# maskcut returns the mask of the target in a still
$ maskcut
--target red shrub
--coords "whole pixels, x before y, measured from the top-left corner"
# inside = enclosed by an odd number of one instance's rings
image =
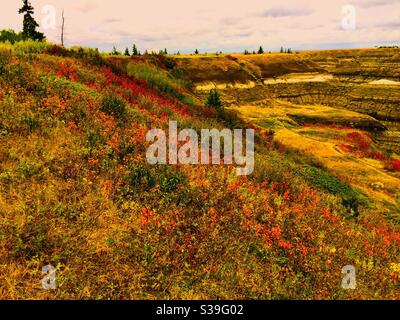
[[[76,81],[78,80],[78,76],[76,70],[66,63],[61,63],[56,67],[58,68],[57,75],[59,77],[63,77],[69,80]]]
[[[392,167],[393,165],[394,170],[399,171],[400,171],[400,161],[398,160],[392,160],[391,163]]]
[[[369,138],[366,136],[358,132],[352,132],[346,135],[345,140],[354,144],[360,149],[363,150],[367,149],[371,146],[371,142]]]

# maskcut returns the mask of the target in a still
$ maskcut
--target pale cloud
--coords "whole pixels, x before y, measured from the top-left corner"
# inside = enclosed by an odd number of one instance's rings
[[[353,47],[357,45],[368,46],[398,42],[400,37],[400,0],[331,0],[327,1],[315,0],[245,0],[205,0],[199,1],[177,0],[158,0],[148,1],[114,0],[110,2],[90,0],[30,0],[35,8],[35,16],[40,25],[42,19],[41,8],[45,5],[54,5],[57,11],[58,30],[43,30],[50,41],[59,42],[60,37],[61,11],[65,9],[66,27],[66,44],[98,47],[104,50],[111,50],[113,45],[122,50],[126,46],[131,47],[135,42],[141,50],[167,47],[171,51],[191,52],[196,48],[205,51],[237,51],[257,49],[260,44],[267,50],[275,50],[283,46],[298,49],[330,47]],[[4,1],[0,15],[0,29],[11,27],[20,30],[22,26],[22,18],[17,12],[21,1]],[[354,5],[356,9],[357,27],[355,31],[345,31],[341,29],[342,7],[348,4]]]
[[[353,0],[353,2],[351,3],[358,5],[359,7],[366,8],[372,8],[377,7],[390,5],[394,3],[399,2],[399,0]]]
[[[259,14],[260,16],[265,17],[281,18],[282,17],[292,17],[307,16],[311,15],[314,11],[310,8],[306,7],[298,7],[300,8],[292,7],[286,7],[281,6],[277,7],[274,7],[267,10]]]
[[[95,2],[91,1],[81,1],[81,3],[78,3],[73,6],[74,9],[80,12],[84,13],[88,13],[95,10],[97,8],[97,4]]]

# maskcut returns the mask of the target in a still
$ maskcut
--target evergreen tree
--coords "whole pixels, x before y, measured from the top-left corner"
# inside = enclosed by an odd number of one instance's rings
[[[133,44],[132,51],[132,55],[135,56],[139,55],[138,49],[137,48],[135,44]]]
[[[258,54],[263,54],[264,52],[263,48],[261,45],[258,51]]]
[[[126,56],[130,56],[130,53],[128,48],[126,48],[124,54]]]
[[[168,52],[166,48],[164,50],[164,54],[167,55],[168,55]]]
[[[199,55],[199,52],[197,48],[195,51],[196,56],[198,53]]]
[[[41,41],[45,39],[45,37],[43,33],[36,31],[36,28],[39,26],[33,16],[34,12],[34,8],[33,7],[28,0],[23,0],[23,4],[22,8],[19,9],[19,14],[24,14],[23,25],[23,35],[28,38],[30,39],[37,40]]]
[[[221,110],[223,107],[221,99],[218,91],[216,90],[218,89],[212,89],[209,93],[207,98],[206,105],[207,107],[211,107],[217,109],[217,110]]]
[[[284,51],[283,47],[281,47],[280,52],[280,53],[284,53]]]
[[[117,50],[115,46],[114,45],[111,53],[111,55],[119,55],[120,54],[118,50]]]

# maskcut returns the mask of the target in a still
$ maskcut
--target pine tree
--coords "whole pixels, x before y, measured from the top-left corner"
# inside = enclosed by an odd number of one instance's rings
[[[23,25],[23,35],[28,38],[30,39],[37,40],[41,41],[45,39],[45,37],[43,33],[36,31],[36,28],[40,26],[39,25],[36,21],[33,16],[34,12],[34,8],[33,7],[28,0],[23,0],[23,4],[22,8],[19,9],[19,14],[24,14]]]
[[[132,55],[135,56],[139,55],[138,52],[138,50],[135,44],[133,44],[132,51]]]
[[[115,46],[114,45],[111,53],[111,55],[119,55],[120,54],[118,50],[117,50]]]
[[[258,54],[263,54],[264,52],[264,50],[263,49],[261,45],[258,51]]]
[[[197,48],[195,51],[196,56],[198,53],[199,55],[199,52]]]
[[[284,53],[284,51],[283,47],[281,47],[280,52],[280,53]]]
[[[223,107],[222,102],[220,98],[219,91],[218,93],[217,89],[212,89],[209,93],[207,98],[206,105],[207,107],[211,107],[217,109],[217,110],[221,110]]]
[[[130,56],[130,53],[128,48],[126,48],[124,54],[126,56]]]

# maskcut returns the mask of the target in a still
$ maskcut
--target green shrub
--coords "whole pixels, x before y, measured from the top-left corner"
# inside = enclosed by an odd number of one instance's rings
[[[178,172],[169,172],[167,171],[160,175],[159,182],[161,191],[168,193],[171,192],[175,191],[181,183],[182,183],[183,179],[182,175]]]
[[[0,46],[0,76],[2,76],[6,71],[7,66],[11,63],[12,57],[12,49],[8,48],[7,47],[7,46]]]
[[[359,206],[367,206],[367,201],[364,195],[359,192],[346,183],[339,180],[328,173],[320,169],[313,167],[305,166],[300,169],[300,173],[304,176],[309,183],[334,195],[341,196],[343,205],[348,209],[351,216],[359,216]]]
[[[221,99],[219,93],[217,89],[211,89],[209,93],[207,98],[206,105],[207,107],[211,107],[216,109],[219,110],[223,109],[223,107]]]
[[[17,42],[22,41],[25,39],[24,35],[20,32],[21,33],[16,33],[14,30],[10,29],[6,30],[1,30],[0,33],[0,42],[8,42],[12,44],[16,43]]]
[[[24,161],[19,163],[16,171],[18,172],[21,177],[26,179],[31,177],[35,175],[39,172],[39,169],[34,165]]]
[[[104,96],[102,100],[101,111],[105,113],[118,119],[119,119],[123,118],[126,112],[126,103],[124,100],[117,96],[113,94],[108,94]]]
[[[30,133],[34,132],[36,130],[40,127],[40,122],[38,118],[29,114],[24,114],[21,119],[21,124],[22,126],[27,128]]]
[[[140,165],[131,168],[126,180],[127,181],[129,186],[135,188],[143,189],[147,190],[151,188],[155,185],[155,179],[152,175],[149,169],[146,168]]]
[[[91,150],[95,149],[100,145],[104,143],[104,141],[103,137],[99,131],[97,130],[89,130],[86,134],[86,142],[88,146]]]
[[[49,50],[52,46],[52,44],[47,42],[42,41],[28,40],[24,40],[26,41],[21,41],[14,44],[14,49],[15,53],[19,55],[30,54],[42,53],[47,50]]]

